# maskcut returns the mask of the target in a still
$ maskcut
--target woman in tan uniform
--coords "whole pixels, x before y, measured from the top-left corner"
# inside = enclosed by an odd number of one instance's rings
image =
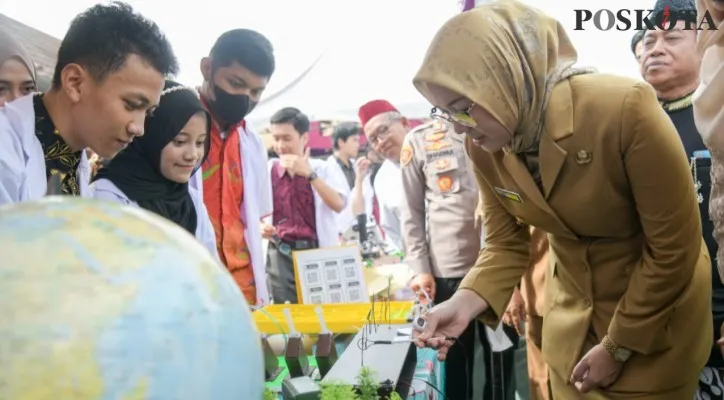
[[[520,290],[516,290],[502,318],[504,323],[515,328],[519,336],[525,335],[528,379],[530,396],[530,400],[549,400],[548,368],[543,359],[541,348],[542,326],[543,317],[545,310],[545,277],[549,264],[549,244],[546,233],[538,228],[530,227],[530,259],[528,268],[522,278]]]
[[[574,68],[577,55],[561,24],[529,6],[510,0],[485,5],[451,18],[435,36],[413,84],[437,108],[433,114],[454,121],[457,131],[468,135],[467,151],[475,167],[483,202],[486,247],[454,296],[427,313],[427,326],[417,344],[440,347],[439,357],[443,359],[452,343],[447,337],[455,337],[474,317],[496,326],[528,265],[530,237],[527,224],[549,232],[551,264],[546,277],[546,305],[542,333],[542,351],[550,370],[551,393],[555,399],[630,399],[682,400],[693,397],[712,344],[710,263],[703,243],[696,195],[681,141],[649,85],[626,78],[597,74]]]

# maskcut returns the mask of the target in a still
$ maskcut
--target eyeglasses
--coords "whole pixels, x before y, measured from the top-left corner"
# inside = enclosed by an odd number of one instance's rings
[[[370,136],[368,141],[372,146],[376,146],[379,143],[387,138],[390,134],[390,129],[392,125],[398,121],[398,119],[394,119],[385,124],[379,126]]]
[[[471,113],[476,103],[471,103],[469,107],[465,111],[461,111],[452,113],[448,112],[437,107],[433,107],[430,114],[431,118],[436,119],[441,119],[450,122],[456,123],[466,127],[473,128],[477,126],[476,121],[471,117]]]

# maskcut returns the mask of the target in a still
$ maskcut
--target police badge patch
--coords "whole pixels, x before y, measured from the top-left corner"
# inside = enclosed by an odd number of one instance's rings
[[[404,144],[401,150],[400,156],[400,160],[401,164],[404,167],[408,165],[411,162],[413,154],[413,148],[408,144]]]

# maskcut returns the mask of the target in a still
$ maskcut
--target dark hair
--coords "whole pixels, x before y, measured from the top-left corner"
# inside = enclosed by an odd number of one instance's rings
[[[635,50],[638,43],[642,41],[645,33],[647,31],[643,30],[639,30],[634,33],[634,34],[631,41],[631,50],[634,55],[636,55],[636,51]]]
[[[263,35],[255,31],[247,29],[235,29],[226,32],[219,37],[211,50],[210,55],[212,62],[212,67],[214,70],[220,67],[225,67],[231,65],[234,61],[246,68],[253,73],[265,78],[269,78],[273,75],[275,68],[275,61],[271,42]]]
[[[335,127],[333,131],[332,136],[333,145],[334,149],[339,149],[339,140],[346,142],[350,137],[359,135],[361,130],[359,124],[352,122],[346,122],[340,124]]]
[[[657,0],[655,4],[651,15],[658,20],[663,18],[663,14],[667,6],[669,7],[669,12],[676,14],[676,21],[684,21],[688,24],[696,26],[697,22],[697,14],[696,5],[694,0]],[[696,33],[696,29],[689,29],[695,33]]]
[[[291,107],[286,107],[273,114],[270,120],[270,124],[291,124],[300,135],[309,132],[310,122],[307,116],[300,111],[299,109]]]
[[[130,5],[122,2],[111,2],[113,3],[95,5],[74,18],[59,48],[53,79],[53,87],[58,88],[61,84],[61,72],[67,65],[75,63],[85,67],[96,81],[100,81],[123,67],[129,55],[136,54],[164,76],[173,75],[178,72],[179,66],[169,41],[154,22],[135,12]]]
[[[663,11],[668,6],[671,12],[678,12],[686,14],[696,11],[696,4],[694,0],[657,0],[653,8],[652,15],[657,15]]]

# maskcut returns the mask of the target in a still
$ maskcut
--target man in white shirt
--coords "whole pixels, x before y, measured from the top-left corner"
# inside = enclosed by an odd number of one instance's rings
[[[347,122],[335,126],[332,135],[333,146],[334,152],[332,156],[328,158],[328,162],[335,162],[343,174],[351,190],[354,186],[355,178],[354,162],[358,155],[359,149],[359,136],[361,132],[360,127],[355,123]]]
[[[271,133],[274,139],[274,147],[280,158],[269,161],[269,172],[271,181],[273,210],[271,224],[262,224],[262,236],[269,240],[268,255],[266,269],[270,290],[274,303],[281,304],[288,301],[293,304],[298,302],[292,255],[292,251],[304,250],[339,245],[339,236],[336,219],[338,213],[344,209],[349,193],[349,188],[343,174],[336,168],[331,168],[328,162],[309,158],[308,135],[310,122],[307,116],[297,109],[289,107],[280,110],[271,117]]]
[[[90,166],[85,149],[90,148],[101,157],[110,158],[127,146],[134,138],[143,135],[145,117],[157,106],[164,84],[164,76],[178,72],[178,63],[169,42],[154,22],[137,13],[125,3],[96,4],[74,18],[60,46],[51,89],[47,92],[19,98],[0,107],[0,204],[15,203],[35,200],[49,193],[89,197]],[[59,187],[48,190],[48,181],[59,180]]]
[[[402,186],[402,176],[400,166],[400,154],[405,135],[409,129],[409,123],[392,104],[385,100],[374,100],[365,104],[360,108],[358,113],[363,130],[366,136],[371,150],[381,155],[386,159],[378,171],[374,185],[374,190],[380,207],[380,224],[388,242],[396,248],[404,252],[404,246],[401,232],[400,211],[404,203],[404,192]]]
[[[337,215],[338,230],[343,236],[351,228],[358,225],[358,216],[365,215],[367,220],[373,221],[373,190],[368,172],[369,162],[365,156],[358,158],[359,144],[359,136],[362,132],[358,123],[347,122],[337,125],[334,129],[332,135],[334,154],[327,159],[330,168],[336,169],[345,177],[351,192],[344,210]]]

